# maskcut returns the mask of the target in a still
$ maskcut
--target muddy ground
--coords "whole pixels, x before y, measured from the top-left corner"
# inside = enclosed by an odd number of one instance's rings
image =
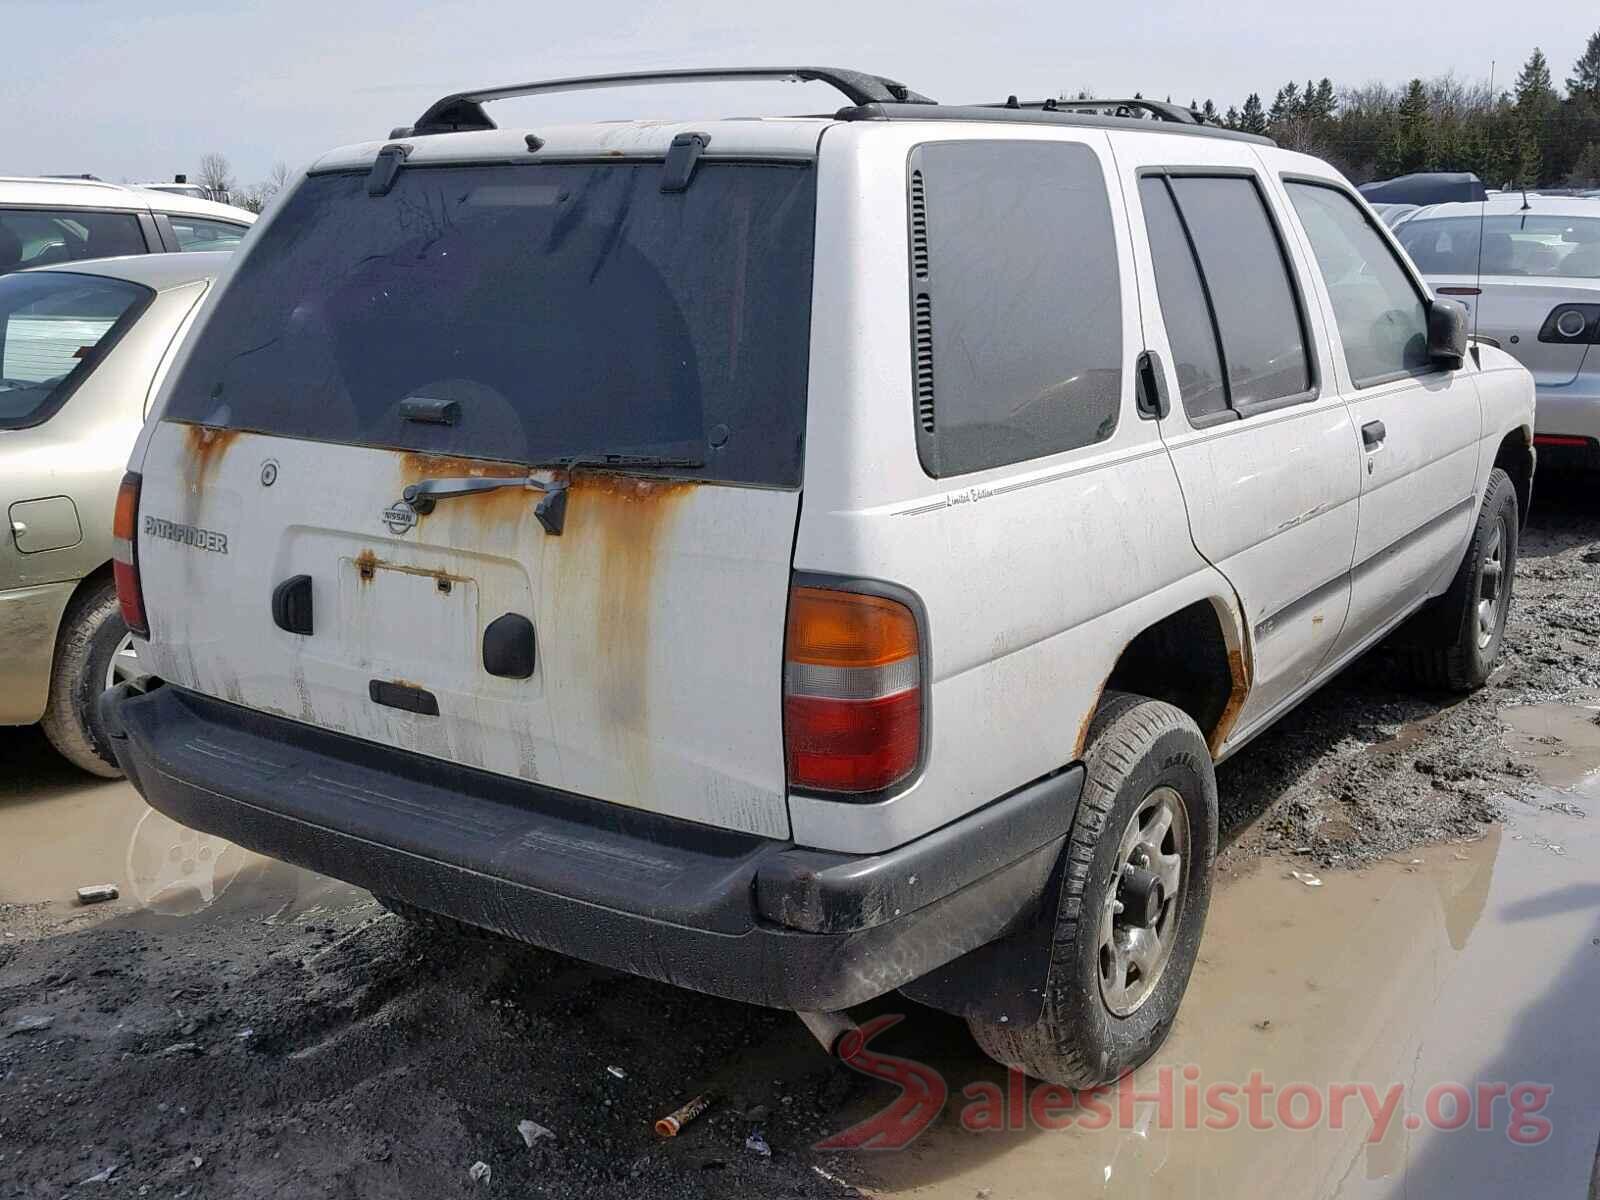
[[[0,734],[0,1196],[265,1197],[269,1196],[836,1197],[862,1189],[972,1197],[1067,1193],[1063,1141],[994,1144],[975,1155],[970,1134],[936,1133],[896,1159],[815,1151],[814,1143],[892,1099],[894,1090],[827,1061],[794,1017],[687,993],[531,950],[418,931],[362,893],[153,822],[125,784],[88,784],[55,759],[33,731]],[[1488,688],[1463,701],[1406,692],[1381,654],[1359,665],[1225,766],[1220,775],[1227,852],[1196,984],[1164,1058],[1224,1047],[1238,1069],[1272,1039],[1297,1070],[1343,1015],[1384,992],[1359,961],[1336,1010],[1304,1009],[1320,966],[1347,952],[1327,906],[1338,902],[1434,923],[1373,957],[1408,962],[1408,982],[1438,980],[1438,991],[1404,991],[1401,1009],[1352,1021],[1410,1028],[1404,1014],[1486,986],[1468,971],[1469,937],[1495,888],[1537,889],[1552,871],[1566,873],[1539,914],[1550,961],[1494,989],[1509,1043],[1527,1004],[1544,1036],[1586,1050],[1589,1078],[1600,1050],[1592,1003],[1600,955],[1595,857],[1580,852],[1600,830],[1593,696],[1600,695],[1600,502],[1586,485],[1547,486],[1524,543],[1505,661]],[[909,1013],[899,1040],[969,1078],[986,1070],[961,1023],[889,996],[867,1011]],[[1112,1160],[1168,1182],[1144,1132],[1128,1144],[1072,1143],[1074,1154],[1105,1157],[1103,1194],[1186,1194],[1141,1186],[1113,1192]],[[652,1121],[701,1091],[718,1097],[708,1114],[668,1142],[651,1132]],[[91,909],[64,903],[75,885],[121,879],[123,899]],[[164,859],[195,868],[194,887],[150,892]],[[1222,1165],[1216,1184],[1266,1179],[1261,1166]],[[1385,1052],[1414,1074],[1427,1035]],[[1297,864],[1321,872],[1327,890],[1315,893],[1286,873]],[[1367,1152],[1366,1182],[1404,1178]],[[517,1125],[528,1119],[551,1131],[526,1147]],[[1266,963],[1253,950],[1278,936],[1284,959]],[[1542,997],[1549,978],[1568,979],[1555,1002]],[[1506,935],[1530,954],[1525,924]],[[771,1156],[746,1147],[758,1131]]]

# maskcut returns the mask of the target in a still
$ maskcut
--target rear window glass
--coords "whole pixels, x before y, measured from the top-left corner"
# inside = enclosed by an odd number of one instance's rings
[[[701,162],[686,192],[663,193],[661,163],[558,164],[404,169],[387,196],[368,196],[365,172],[312,176],[261,231],[208,322],[168,399],[170,418],[297,437],[524,462],[600,453],[694,459],[704,468],[674,472],[734,482],[797,487],[800,478],[809,333],[815,177],[808,165]],[[408,398],[458,402],[454,426],[406,421],[401,406]]]
[[[65,272],[17,273],[0,278],[0,429],[36,425],[47,419],[79,385],[153,296],[148,288],[121,280]]]
[[[1401,224],[1395,233],[1419,269],[1429,275],[1471,275],[1482,274],[1551,277],[1600,278],[1600,218],[1529,214],[1502,216],[1467,216],[1413,220]],[[1483,232],[1480,264],[1480,223]]]

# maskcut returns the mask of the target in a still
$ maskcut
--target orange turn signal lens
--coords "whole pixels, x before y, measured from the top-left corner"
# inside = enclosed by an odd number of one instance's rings
[[[915,618],[908,606],[886,598],[811,587],[799,587],[792,589],[788,622],[786,659],[791,663],[846,668],[881,666],[918,655],[918,638]]]

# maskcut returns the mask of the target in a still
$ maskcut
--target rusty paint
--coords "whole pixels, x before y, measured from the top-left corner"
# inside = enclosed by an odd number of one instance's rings
[[[405,482],[415,482],[420,479],[435,477],[479,476],[488,477],[525,477],[529,471],[526,466],[508,462],[446,455],[438,455],[412,451],[397,453],[397,460]]]
[[[198,494],[204,490],[220,462],[239,435],[240,430],[187,423],[185,427],[185,455],[188,487],[191,493]]]
[[[663,550],[670,546],[670,530],[676,513],[700,485],[687,481],[583,471],[572,477],[564,534],[543,543],[557,574],[553,593],[563,599],[562,637],[577,637],[580,631],[592,639],[582,659],[595,680],[597,701],[606,726],[618,735],[618,754],[629,766],[634,794],[644,793],[650,772],[649,713],[652,614],[657,606],[667,602],[655,579]]]
[[[1209,738],[1209,749],[1214,759],[1219,755],[1222,747],[1233,727],[1249,693],[1250,681],[1248,665],[1241,650],[1228,648],[1229,669],[1233,685],[1229,698]]]
[[[362,551],[357,556],[355,560],[359,580],[363,583],[371,582],[375,575],[375,571],[379,562],[374,551],[369,548]]]
[[[1073,756],[1074,761],[1082,759],[1086,749],[1089,731],[1095,717],[1105,689],[1106,683],[1102,682],[1095,694],[1093,701],[1088,707],[1077,734]]]

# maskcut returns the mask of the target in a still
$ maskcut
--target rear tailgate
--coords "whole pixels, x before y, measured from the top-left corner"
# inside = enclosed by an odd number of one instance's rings
[[[688,192],[662,193],[660,163],[407,168],[384,196],[368,196],[363,174],[311,177],[254,241],[181,369],[144,457],[138,550],[155,672],[175,684],[328,729],[624,805],[772,837],[787,836],[781,697],[784,626],[799,490],[809,318],[813,190],[810,166],[704,163]],[[493,673],[485,633],[503,617],[532,624],[533,672],[522,678]],[[505,477],[510,487],[442,496],[420,512],[400,500],[410,484]],[[564,527],[547,532],[528,482],[568,484]],[[622,470],[540,466],[561,457],[606,451],[658,460]],[[309,599],[311,633],[299,633],[272,600],[286,586],[299,620]]]
[[[425,478],[528,473],[525,468],[162,423],[152,435],[144,467],[139,553],[155,674],[210,695],[348,734],[611,801],[769,836],[786,836],[780,690],[784,620],[798,493],[579,471],[571,485],[564,532],[548,536],[533,515],[540,493],[517,487],[444,501],[397,537],[386,519],[406,484]],[[485,671],[481,644],[488,624],[507,613],[527,616],[535,631],[535,669],[529,679],[500,678]],[[270,612],[273,589],[298,575],[310,576],[313,632],[307,637],[277,627]],[[373,681],[415,688],[436,698],[437,717],[374,701]]]

